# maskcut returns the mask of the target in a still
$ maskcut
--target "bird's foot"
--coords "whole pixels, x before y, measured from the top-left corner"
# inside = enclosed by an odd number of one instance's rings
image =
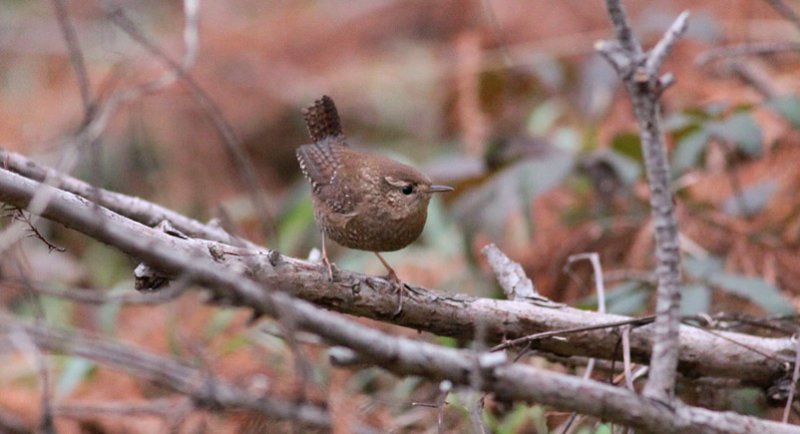
[[[327,268],[328,274],[328,278],[329,282],[333,282],[334,280],[334,269],[336,269],[336,265],[329,261],[326,254],[322,256],[322,261],[326,268]]]
[[[392,316],[392,318],[396,318],[402,313],[403,309],[403,302],[406,289],[411,290],[410,286],[400,280],[394,271],[395,270],[390,270],[389,274],[385,275],[385,279],[391,283],[393,288],[393,292],[397,294],[398,300],[397,307]]]

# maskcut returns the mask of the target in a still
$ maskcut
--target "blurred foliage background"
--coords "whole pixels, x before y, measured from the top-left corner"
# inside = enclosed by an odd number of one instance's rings
[[[323,93],[335,98],[351,145],[415,164],[438,182],[456,186],[456,192],[433,200],[425,232],[417,244],[386,256],[404,280],[444,290],[493,297],[501,293],[479,258],[479,249],[491,241],[523,265],[543,296],[588,309],[597,308],[588,262],[563,270],[569,255],[592,251],[601,255],[611,312],[631,315],[648,314],[654,292],[652,227],[638,135],[628,99],[609,66],[593,52],[594,41],[612,35],[602,1],[568,0],[311,1],[267,2],[201,2],[199,55],[190,75],[214,100],[255,166],[268,215],[256,211],[240,174],[208,113],[182,82],[124,106],[74,175],[96,185],[147,199],[203,220],[224,215],[247,238],[302,258],[320,244],[307,189],[294,156],[295,147],[308,141],[300,111]],[[793,50],[763,56],[709,57],[710,50],[737,43],[784,43],[797,41],[800,31],[761,0],[657,1],[626,1],[638,35],[646,43],[655,41],[681,9],[691,9],[690,29],[664,67],[678,78],[663,100],[684,259],[683,313],[729,313],[759,316],[794,314],[800,292],[800,235],[798,54]],[[1,260],[0,303],[18,315],[38,315],[59,326],[88,328],[131,343],[209,366],[226,379],[253,382],[274,395],[299,397],[292,355],[269,320],[253,328],[245,326],[247,313],[204,306],[202,296],[188,294],[165,306],[88,307],[49,297],[34,298],[15,282],[23,277],[42,284],[114,292],[131,291],[134,260],[77,233],[43,222],[40,230],[65,253],[50,252],[43,243],[27,239]],[[51,164],[58,159],[60,140],[80,127],[83,111],[70,60],[50,1],[0,1],[0,145]],[[312,343],[304,348],[316,371],[306,393],[309,400],[345,399],[359,419],[392,432],[435,432],[436,411],[410,403],[433,401],[438,388],[414,378],[397,379],[375,368],[350,373],[329,368],[323,347]],[[151,80],[164,73],[160,63],[109,21],[102,2],[72,1],[67,5],[85,55],[93,92],[101,99],[115,89]],[[78,357],[55,357],[51,368],[58,402],[151,399],[164,393],[123,374],[106,370]],[[143,31],[176,60],[183,54],[181,2],[147,1],[117,2]],[[0,407],[35,421],[38,409],[36,373],[21,357],[2,355],[14,368],[0,372]],[[541,407],[504,408],[487,401],[486,420],[494,433],[548,432],[567,416]],[[156,417],[98,418],[57,420],[61,432],[154,432],[165,425]],[[725,393],[693,394],[688,386],[685,398],[697,404],[771,416],[760,390],[738,389]],[[244,415],[195,412],[182,422],[179,432],[236,432],[254,423]],[[339,267],[379,274],[384,271],[372,254],[336,248],[331,253]],[[451,394],[445,420],[448,431],[460,432],[469,426],[464,394]],[[374,327],[454,345],[458,343],[374,322]],[[608,425],[581,425],[582,432],[607,432]],[[562,370],[574,370],[537,359],[536,363]]]

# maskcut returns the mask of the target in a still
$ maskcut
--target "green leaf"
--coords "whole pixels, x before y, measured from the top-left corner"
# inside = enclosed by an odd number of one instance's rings
[[[794,95],[787,95],[774,98],[767,102],[766,106],[774,110],[792,124],[795,129],[800,129],[800,96]]]
[[[442,346],[449,348],[458,348],[458,341],[454,338],[446,336],[437,336],[436,339],[437,343]]]
[[[703,106],[702,111],[706,119],[713,118],[717,118],[724,113],[729,109],[729,103],[722,101],[718,101],[709,103]]]
[[[768,204],[777,190],[778,186],[776,182],[772,179],[747,187],[738,194],[727,199],[723,205],[723,209],[727,214],[735,216],[750,216],[755,215],[762,211]]]
[[[67,396],[85,379],[89,376],[96,366],[95,362],[79,357],[69,357],[67,360],[59,379],[55,392],[57,396],[62,397]]]
[[[641,166],[637,161],[627,156],[614,151],[604,153],[602,157],[612,168],[623,184],[630,186],[637,181],[642,173]]]
[[[648,286],[640,281],[633,280],[624,282],[616,286],[606,290],[606,306],[609,313],[624,315],[628,315],[640,312],[646,307],[646,302],[649,296]],[[583,309],[597,309],[598,303],[597,295],[592,295],[578,302],[577,306]]]
[[[641,145],[641,140],[639,134],[632,132],[624,132],[614,136],[611,143],[611,148],[618,153],[635,161],[642,161],[643,159]]]
[[[664,130],[673,133],[681,131],[692,127],[697,125],[697,121],[696,117],[690,116],[685,113],[678,112],[670,115],[665,118],[664,123]]]
[[[732,115],[722,121],[713,122],[708,125],[708,131],[713,135],[721,138],[736,145],[739,150],[752,157],[760,156],[762,152],[762,144],[761,129],[753,118],[749,113],[741,112]]]
[[[730,404],[730,410],[737,413],[759,417],[765,417],[767,413],[767,409],[763,398],[764,393],[762,389],[754,387],[749,387],[731,390],[730,395],[727,399]]]
[[[296,252],[304,239],[303,235],[307,233],[309,228],[314,225],[314,219],[312,203],[310,199],[309,187],[303,182],[302,186],[292,191],[288,199],[285,203],[283,211],[278,219],[277,232],[279,236],[279,250],[283,252]]]
[[[565,108],[563,104],[557,100],[549,99],[538,105],[529,116],[527,122],[527,130],[533,136],[545,136],[555,124],[558,119],[563,115]]]
[[[622,315],[631,315],[642,311],[645,307],[650,293],[644,289],[640,287],[629,292],[614,300],[607,303],[607,311],[610,313]]]
[[[212,316],[203,333],[205,339],[208,340],[212,339],[225,330],[234,318],[237,312],[232,309],[222,309],[216,311]]]
[[[514,213],[522,214],[526,211],[521,207],[530,207],[531,202],[542,193],[554,188],[570,174],[575,158],[573,154],[561,152],[553,152],[543,157],[528,159],[516,163],[504,169],[478,188],[463,194],[457,201],[453,208],[465,231],[470,232],[484,230],[497,239],[504,233],[509,216]]]
[[[711,304],[711,289],[702,284],[691,284],[685,285],[681,288],[681,315],[691,315],[708,312]]]
[[[747,299],[763,308],[767,313],[774,314],[786,314],[795,312],[791,300],[784,296],[778,288],[758,278],[754,278],[722,272],[715,272],[709,278],[709,282],[715,286],[727,292]]]
[[[517,404],[511,412],[507,414],[499,421],[492,431],[498,434],[514,434],[522,432],[528,432],[523,430],[532,423],[537,429],[533,432],[548,432],[545,413],[544,409],[540,405],[530,407],[522,404]]]
[[[74,312],[75,304],[63,298],[47,296],[41,296],[39,302],[44,315],[44,317],[49,324],[64,326],[71,324],[72,313]],[[35,308],[32,312],[38,312]]]
[[[688,134],[678,141],[672,160],[673,173],[680,173],[689,169],[698,164],[701,155],[706,149],[710,134],[706,129],[700,129],[698,131]]]
[[[594,432],[594,434],[613,434],[612,425],[608,423],[604,423],[597,426],[597,427]]]
[[[581,150],[583,143],[580,133],[575,128],[569,127],[562,127],[557,129],[549,136],[555,148],[569,154],[577,153]]]
[[[242,335],[238,335],[232,337],[225,342],[220,355],[226,355],[234,352],[242,348],[247,347],[251,345],[251,340],[246,336]]]
[[[691,258],[686,258],[683,262],[684,269],[690,276],[696,279],[706,279],[715,272],[722,271],[724,267],[722,261],[718,258],[711,256],[703,259]]]

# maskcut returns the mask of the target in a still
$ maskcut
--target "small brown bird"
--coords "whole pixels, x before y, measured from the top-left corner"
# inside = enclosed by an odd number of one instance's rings
[[[426,222],[428,205],[433,193],[452,191],[452,187],[433,184],[427,176],[414,168],[382,156],[356,151],[347,146],[335,104],[330,97],[324,96],[303,112],[313,144],[302,145],[297,150],[297,157],[302,171],[312,186],[312,199],[316,220],[322,232],[322,259],[328,269],[329,277],[333,279],[333,271],[325,247],[326,236],[345,247],[374,252],[389,272],[387,278],[398,284],[399,292],[403,286],[394,271],[379,253],[402,249],[418,238]]]

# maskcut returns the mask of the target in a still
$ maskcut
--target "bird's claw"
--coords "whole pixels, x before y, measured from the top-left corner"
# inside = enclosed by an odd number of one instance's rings
[[[404,293],[406,289],[410,289],[410,286],[403,282],[398,279],[396,275],[392,277],[387,276],[387,278],[392,284],[394,293],[397,294],[398,301],[397,307],[392,316],[393,319],[399,317],[402,313],[403,309]]]
[[[322,259],[323,264],[324,264],[327,269],[329,282],[333,282],[334,280],[334,269],[336,268],[335,264],[334,264],[328,260],[327,256],[323,256]]]

